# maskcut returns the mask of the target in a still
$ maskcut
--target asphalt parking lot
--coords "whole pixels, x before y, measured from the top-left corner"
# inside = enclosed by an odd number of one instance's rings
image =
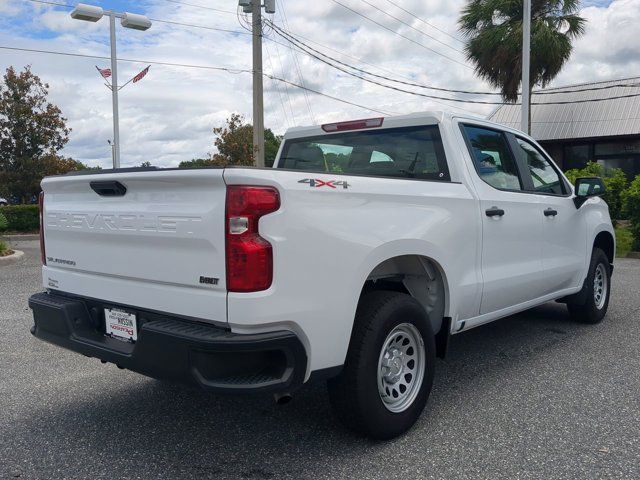
[[[640,260],[617,260],[613,283],[613,295],[606,320],[598,326],[572,324],[563,305],[551,304],[453,337],[448,359],[438,362],[435,383],[427,409],[414,429],[398,440],[379,444],[352,435],[334,421],[323,384],[300,391],[287,406],[276,406],[271,397],[221,397],[166,384],[66,351],[34,339],[29,332],[32,321],[26,302],[31,293],[41,290],[37,241],[13,244],[27,254],[16,264],[0,266],[0,478],[247,478],[251,479],[314,478],[510,478],[640,479]]]

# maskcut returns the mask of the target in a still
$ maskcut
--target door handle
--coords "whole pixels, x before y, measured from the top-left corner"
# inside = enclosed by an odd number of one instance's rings
[[[102,196],[113,197],[117,197],[124,196],[127,191],[126,187],[118,181],[91,181],[90,184],[91,189],[95,191],[98,195]]]
[[[557,210],[556,210],[552,208],[548,208],[544,210],[544,215],[548,217],[549,216],[555,216],[558,214]]]
[[[492,217],[496,216],[501,217],[505,214],[505,211],[495,206],[493,206],[490,208],[485,210],[485,212],[488,217]]]

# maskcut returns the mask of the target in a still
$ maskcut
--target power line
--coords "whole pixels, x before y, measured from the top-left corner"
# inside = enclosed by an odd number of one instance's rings
[[[475,114],[477,113],[463,108],[458,107],[454,105],[447,104],[434,99],[432,99],[433,102],[448,107],[446,108],[458,110],[467,113]],[[266,37],[264,38],[277,45],[281,45],[288,46],[270,37]],[[316,59],[316,57],[310,54],[304,50],[300,49],[299,52],[311,57],[312,58]],[[290,45],[288,48],[292,48]],[[300,48],[297,45],[296,48]],[[360,76],[356,78],[361,78]]]
[[[378,9],[382,13],[387,16],[394,19],[402,24],[423,35],[439,43],[444,46],[453,50],[459,53],[465,53],[458,48],[452,46],[415,27],[408,23],[384,10],[380,9],[371,3],[367,0],[359,0],[372,7]]]
[[[217,12],[236,15],[237,11],[232,11],[224,10],[212,7],[195,4],[190,3],[177,0],[165,0],[165,1],[176,4],[198,8],[204,9]]]
[[[497,102],[469,99],[450,98],[420,93],[403,89],[361,76],[332,63],[318,56],[308,53],[318,60],[346,74],[364,81],[389,89],[416,96],[433,99],[461,103],[491,105],[519,105],[522,103],[515,103]],[[559,105],[568,104],[589,103],[620,98],[627,98],[640,96],[640,93],[597,99],[587,99],[570,101],[548,102],[532,102],[531,105]]]
[[[297,55],[294,49],[291,49],[293,54],[294,62],[301,83],[304,87],[305,84],[300,65]],[[278,10],[284,25],[288,30],[288,21],[284,7],[283,3],[278,1],[279,5],[279,9]],[[305,90],[305,100],[310,117],[311,123],[316,124],[315,119],[311,105],[311,103],[309,100],[307,92]]]
[[[251,33],[223,28],[200,25],[160,19],[154,18],[149,18],[152,22],[156,22],[161,23],[179,26],[202,29],[242,35],[251,35]],[[50,5],[54,6],[65,7],[71,9],[75,7],[72,5],[61,3],[45,0],[25,0],[35,3]]]
[[[66,4],[49,1],[43,0],[28,0],[36,3],[47,4],[47,5],[60,6],[70,8],[75,8],[73,7],[75,6]]]
[[[394,2],[390,0],[384,0],[388,3],[391,4],[420,21],[425,24],[435,29],[451,38],[456,41],[460,43],[464,43],[464,41],[455,36],[450,34],[444,30],[441,29],[435,25],[430,23],[406,9]]]
[[[382,66],[372,64],[364,60],[344,52],[318,42],[296,32],[295,38],[302,38],[309,42],[331,51],[348,58],[377,69],[383,71],[393,74],[397,74],[398,73]],[[467,113],[475,114],[475,112],[462,108],[453,105],[449,105],[435,100],[432,102]],[[269,37],[264,37],[276,44],[284,45],[288,48],[293,48],[288,44],[283,44],[274,39]],[[402,78],[409,80],[411,80],[410,78],[402,75],[398,75]],[[309,56],[312,56],[305,51],[301,50],[301,52]],[[284,31],[293,36],[293,34],[289,31]],[[328,57],[325,53],[323,55]]]
[[[367,70],[359,68],[330,56],[310,46],[298,39],[289,32],[280,28],[276,25],[271,25],[276,34],[295,45],[305,53],[314,58],[306,49],[310,50],[328,59],[346,67],[374,77],[413,87],[455,93],[479,95],[503,95],[499,92],[491,92],[450,89],[400,80],[377,74]],[[570,87],[558,87],[552,91],[538,90],[532,92],[536,95],[546,95],[604,90],[619,87],[639,87],[640,83],[627,84],[623,83],[616,84],[597,87],[573,89]],[[631,81],[634,77],[627,79]]]
[[[490,92],[450,89],[426,85],[408,81],[404,81],[376,74],[366,70],[358,68],[327,55],[302,42],[299,38],[303,38],[308,41],[367,65],[391,73],[396,73],[377,65],[374,65],[363,60],[327,46],[299,34],[294,34],[287,30],[281,29],[275,25],[269,24],[281,32],[293,38],[309,49],[331,60],[368,75],[397,83],[420,88],[456,93],[484,95],[502,95],[498,92]],[[589,88],[577,88],[585,86],[601,84],[601,81],[580,84],[574,87],[570,86],[563,86],[542,90],[533,90],[533,95],[549,95],[567,93],[577,93],[587,91],[605,90],[618,87],[625,88],[639,87],[640,83],[628,84],[615,84]],[[174,25],[242,35],[253,35],[247,32],[180,22],[151,18],[150,21]],[[46,0],[26,0],[31,2],[73,9],[72,5]],[[268,39],[276,44],[282,45],[294,51],[290,45],[277,42],[275,39]],[[620,81],[640,79],[640,77],[630,77],[609,81]],[[401,9],[402,8],[389,0],[385,0]],[[175,3],[185,3],[174,0],[166,0]],[[211,9],[211,7],[199,6],[203,8]],[[309,55],[305,50],[301,52]],[[410,78],[401,76],[408,80]]]
[[[467,99],[460,99],[444,97],[420,93],[407,90],[364,77],[333,63],[319,56],[306,52],[311,56],[317,60],[330,66],[351,76],[372,84],[396,91],[422,97],[431,99],[449,101],[463,103],[493,105],[503,105],[505,102],[495,102]]]
[[[118,58],[118,61],[137,63],[143,63],[155,65],[170,66],[221,71],[234,74],[247,73],[252,73],[251,69],[237,69],[229,67],[220,67],[192,64],[184,64],[145,60]],[[339,98],[311,88],[309,88],[276,76],[263,73],[265,77],[320,95],[333,100],[385,115],[393,115],[396,113],[384,111]],[[64,52],[4,46],[0,45],[0,49],[4,50],[59,55],[73,57],[99,59],[109,59],[110,57],[104,56],[83,54]]]
[[[473,91],[450,89],[420,84],[413,82],[400,80],[385,76],[379,75],[367,70],[356,67],[327,55],[320,51],[306,44],[290,33],[280,28],[276,25],[271,25],[275,32],[277,34],[286,40],[295,44],[299,44],[312,51],[322,56],[342,65],[368,75],[406,85],[421,88],[454,93],[458,93],[484,95],[502,95],[498,92],[491,92]]]
[[[427,50],[451,61],[464,67],[469,69],[473,69],[472,67],[466,64],[452,58],[427,46],[422,43],[408,37],[388,27],[383,24],[376,21],[366,15],[361,13],[346,5],[337,0],[331,0],[335,3],[350,11],[359,16],[366,19],[390,32],[403,38]]]
[[[252,34],[248,32],[239,31],[235,30],[227,29],[216,27],[205,26],[193,24],[172,21],[148,18],[153,22],[163,23],[173,25],[202,29],[216,31],[241,35],[247,35],[251,36]]]
[[[273,76],[267,75],[265,74],[266,77],[283,82],[295,87],[303,89],[313,93],[344,103],[378,113],[389,116],[392,115],[397,115],[397,113],[384,111],[379,109],[374,108],[365,106],[333,96],[311,88],[305,87],[290,81],[280,78]]]
[[[219,67],[191,64],[186,64],[148,60],[130,59],[118,57],[118,61],[133,63],[143,63],[156,65],[182,67],[185,68],[195,68],[222,71],[234,74],[245,73],[249,73],[253,70],[245,69],[240,69],[229,67]],[[64,56],[86,58],[99,59],[103,60],[111,58],[106,56],[84,54],[46,50],[4,46],[0,45],[0,49],[26,52],[59,55]]]
[[[276,83],[276,87],[282,108],[285,122],[288,128],[290,125],[283,97],[280,86],[280,83]],[[272,62],[270,53],[267,45],[265,45],[265,49],[267,56],[268,61],[271,67],[272,72],[275,74],[275,70]]]
[[[286,84],[284,84],[284,89],[288,107],[289,107],[291,118],[294,125],[296,124],[296,118],[292,104],[291,99],[289,92],[289,86]],[[277,62],[280,67],[280,74],[284,77],[284,64],[281,59],[280,48],[279,50],[278,43],[274,42],[276,50],[277,58]]]

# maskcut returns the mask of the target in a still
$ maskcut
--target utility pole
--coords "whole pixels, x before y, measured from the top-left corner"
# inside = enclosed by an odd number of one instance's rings
[[[531,134],[530,123],[530,58],[531,4],[531,0],[523,0],[523,34],[522,57],[521,105],[521,130],[527,134]]]
[[[119,124],[118,95],[117,65],[116,48],[116,26],[115,21],[116,17],[112,14],[109,15],[110,31],[111,68],[112,81],[111,85],[112,95],[113,127],[113,143],[112,147],[113,151],[113,168],[115,169],[120,168],[120,147]]]
[[[262,29],[261,4],[260,0],[252,0],[252,11],[253,65],[253,142],[254,162],[257,167],[265,167],[264,150],[264,122],[263,99],[263,81],[262,58]]]
[[[114,168],[116,168],[115,166],[116,162],[115,157],[114,143],[110,140],[107,140],[107,142],[110,146],[112,151],[112,161]]]

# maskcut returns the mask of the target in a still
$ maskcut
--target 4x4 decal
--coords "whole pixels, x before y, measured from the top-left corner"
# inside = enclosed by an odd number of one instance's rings
[[[309,185],[309,187],[316,188],[323,187],[325,186],[334,189],[338,187],[342,187],[343,189],[347,189],[350,185],[346,181],[332,180],[328,180],[314,179],[309,178],[298,181],[298,183],[304,183]]]

